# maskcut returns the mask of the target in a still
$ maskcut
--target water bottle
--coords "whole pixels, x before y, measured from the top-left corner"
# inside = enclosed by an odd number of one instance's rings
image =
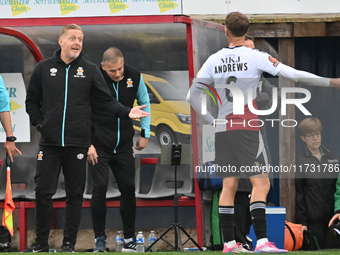
[[[144,237],[142,231],[139,231],[137,236],[136,239],[137,246],[136,251],[138,253],[143,253],[144,251]]]
[[[116,238],[116,250],[117,252],[121,252],[124,244],[124,241],[123,236],[121,231],[118,231]]]
[[[157,238],[156,239],[155,231],[152,230],[148,238],[148,245],[150,246],[155,242]],[[153,245],[150,251],[152,252],[156,252],[157,250],[156,244],[154,245]]]

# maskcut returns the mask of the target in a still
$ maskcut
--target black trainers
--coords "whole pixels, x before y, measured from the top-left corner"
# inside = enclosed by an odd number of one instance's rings
[[[30,252],[34,253],[41,252],[49,252],[49,245],[43,246],[38,243],[34,242],[36,243],[34,243],[29,247],[23,251],[21,251],[25,253]]]
[[[67,242],[65,243],[61,246],[62,250],[62,252],[74,253],[75,252],[74,249],[74,244],[70,243],[71,242]]]
[[[124,240],[124,245],[122,251],[122,252],[127,253],[129,253],[136,252],[136,248],[137,246],[136,241],[136,237],[134,236],[132,241],[131,241],[127,243]]]

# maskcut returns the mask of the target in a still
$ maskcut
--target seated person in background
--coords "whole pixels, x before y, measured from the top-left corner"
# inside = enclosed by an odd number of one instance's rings
[[[296,207],[295,218],[295,222],[303,225],[302,230],[310,230],[312,235],[316,238],[317,244],[320,249],[326,248],[326,238],[328,230],[328,221],[332,218],[334,207],[334,197],[336,180],[338,173],[334,171],[335,167],[339,164],[338,157],[328,148],[321,144],[321,139],[322,125],[319,119],[313,117],[302,120],[298,126],[298,130],[300,137],[304,143],[303,148],[296,153],[296,177],[295,181],[296,191]]]

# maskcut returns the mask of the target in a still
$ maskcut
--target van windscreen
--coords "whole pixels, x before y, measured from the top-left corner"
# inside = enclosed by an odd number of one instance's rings
[[[169,83],[153,81],[149,81],[150,85],[154,88],[163,99],[164,100],[173,101],[182,100],[186,100],[186,96],[185,94],[181,94],[174,86]]]

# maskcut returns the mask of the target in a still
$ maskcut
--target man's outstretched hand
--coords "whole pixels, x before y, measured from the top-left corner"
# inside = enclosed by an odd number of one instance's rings
[[[143,106],[136,106],[132,108],[129,114],[129,118],[133,119],[137,119],[149,116],[149,113],[145,112],[146,111],[140,110],[146,107],[146,105],[141,105]]]
[[[340,88],[340,78],[331,78],[330,81],[330,87],[335,87]]]

